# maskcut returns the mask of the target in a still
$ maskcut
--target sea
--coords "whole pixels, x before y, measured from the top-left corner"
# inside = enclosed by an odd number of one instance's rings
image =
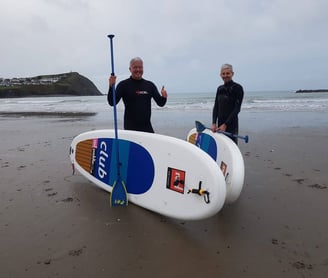
[[[320,112],[328,112],[328,93],[296,93],[292,91],[251,91],[245,93],[241,111],[254,112],[269,112],[267,111],[286,112],[294,111],[303,112],[309,111]],[[99,113],[108,111],[107,95],[101,96],[88,96],[42,97],[20,98],[0,98],[0,112],[94,112]],[[167,104],[164,108],[160,108],[154,105],[152,109],[163,109],[171,111],[179,111],[184,110],[201,111],[203,110],[208,111],[212,109],[215,97],[214,93],[201,93],[173,93],[169,95]],[[118,110],[123,109],[122,102],[117,105]]]
[[[289,124],[289,126],[302,125],[319,125],[328,126],[328,93],[298,93],[287,91],[246,91],[244,95],[244,99],[239,117],[243,124],[248,126],[257,125],[262,122],[262,126],[276,126]],[[113,112],[113,108],[107,104],[107,95],[101,96],[76,96],[54,97],[9,98],[0,98],[0,114],[9,113],[29,113],[27,112],[50,114],[80,113],[84,112],[95,113],[95,119],[100,120],[106,120],[112,118]],[[169,94],[167,104],[163,107],[159,107],[153,102],[153,117],[158,120],[166,118],[166,122],[176,122],[179,118],[182,125],[181,118],[195,118],[199,117],[208,124],[211,122],[211,113],[215,97],[215,93],[203,92],[197,93],[173,93]],[[124,107],[122,101],[117,106],[118,117],[120,121],[123,116]],[[264,117],[267,121],[262,121]]]

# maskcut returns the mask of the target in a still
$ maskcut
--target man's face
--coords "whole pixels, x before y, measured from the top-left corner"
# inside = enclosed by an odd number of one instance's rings
[[[229,69],[222,69],[220,75],[222,79],[224,82],[225,83],[226,83],[232,80],[233,74],[233,72]]]
[[[143,72],[143,63],[140,61],[136,61],[131,64],[129,69],[131,73],[132,78],[135,79],[140,80],[142,78]]]

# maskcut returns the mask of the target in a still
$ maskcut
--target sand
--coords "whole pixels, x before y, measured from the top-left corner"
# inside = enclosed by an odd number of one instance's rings
[[[246,165],[245,185],[239,199],[234,203],[223,208],[217,215],[205,220],[185,222],[167,218],[131,204],[125,208],[110,208],[108,193],[98,188],[77,173],[73,175],[68,155],[70,143],[74,136],[88,130],[106,128],[108,124],[87,115],[23,115],[0,115],[1,142],[0,147],[0,277],[80,277],[223,277],[328,277],[328,179],[327,168],[328,162],[327,127],[294,127],[286,129],[264,129],[248,128],[245,122],[242,131],[250,136],[250,143],[239,143]],[[159,133],[181,137],[193,127],[187,122],[179,120],[180,126],[170,123],[156,128]],[[259,120],[263,116],[255,115]]]

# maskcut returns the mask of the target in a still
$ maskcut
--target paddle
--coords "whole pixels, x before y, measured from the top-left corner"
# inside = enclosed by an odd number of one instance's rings
[[[116,151],[116,156],[117,176],[117,180],[114,182],[111,194],[110,202],[111,206],[127,206],[128,204],[128,199],[127,194],[126,187],[124,183],[121,178],[121,173],[120,169],[121,165],[119,153],[119,146],[118,133],[117,120],[116,99],[115,84],[113,84],[112,87],[113,97],[114,119],[115,138],[114,143],[114,147]],[[107,36],[110,40],[111,67],[112,72],[111,73],[114,77],[114,65],[113,44],[113,40],[114,36],[115,35],[111,34]]]
[[[227,136],[234,137],[242,139],[247,143],[249,142],[249,138],[248,135],[244,136],[236,135],[238,134],[233,134],[229,132],[219,130],[216,132],[221,133],[227,135]],[[199,133],[203,132],[205,129],[209,129],[211,128],[207,127],[200,122],[199,121],[195,121],[196,129],[198,133]]]

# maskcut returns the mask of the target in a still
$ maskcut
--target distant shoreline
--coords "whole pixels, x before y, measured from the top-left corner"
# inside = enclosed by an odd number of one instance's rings
[[[0,116],[9,117],[38,117],[42,116],[55,117],[87,117],[94,116],[98,113],[92,112],[40,112],[28,112],[30,111],[23,112],[19,112],[3,111],[5,112],[0,112]]]
[[[93,83],[92,81],[76,72],[69,72],[71,73],[66,73],[50,75],[44,75],[33,77],[19,78],[5,79],[0,77],[0,98],[9,98],[30,97],[63,96],[93,96],[102,95],[102,94]]]
[[[328,89],[312,89],[308,90],[297,90],[296,93],[315,93],[328,92]]]

